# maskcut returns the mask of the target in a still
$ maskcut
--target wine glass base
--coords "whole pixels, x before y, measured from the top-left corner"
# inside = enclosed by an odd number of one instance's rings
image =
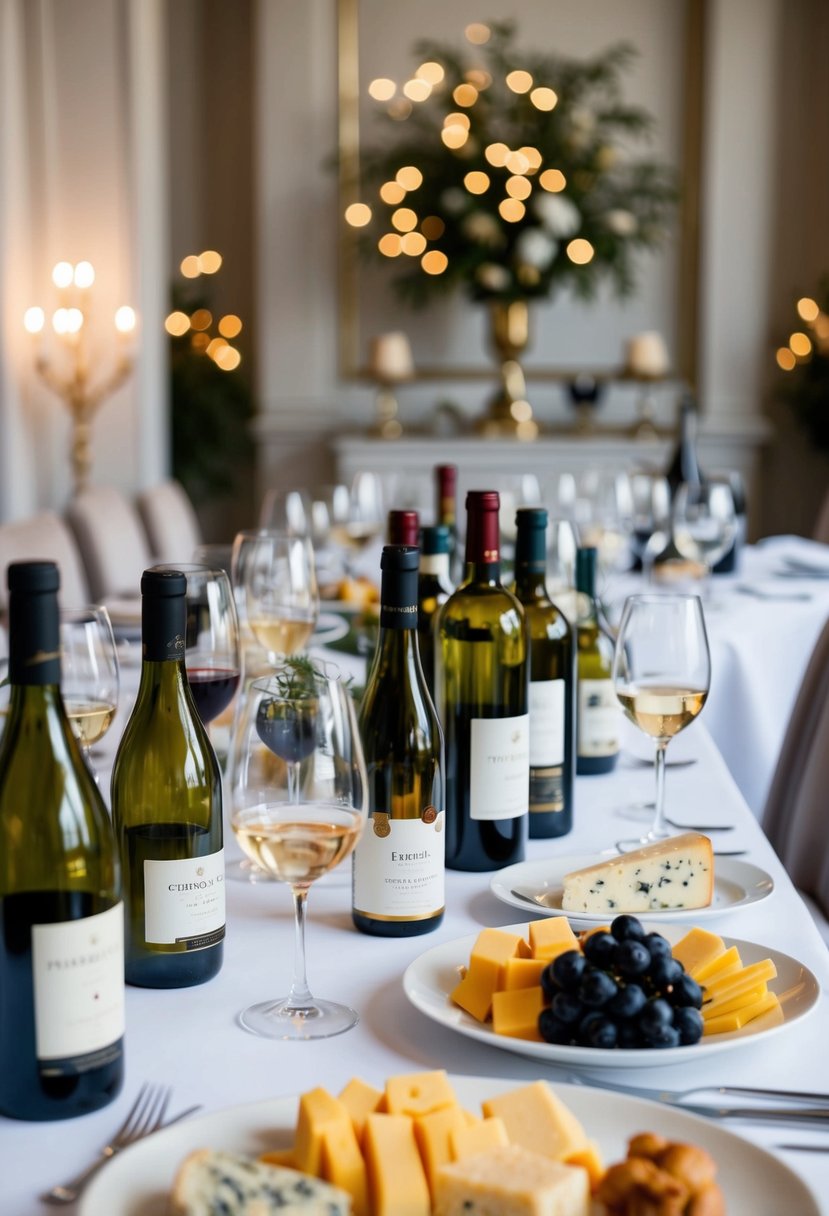
[[[240,1025],[249,1032],[260,1037],[281,1040],[308,1040],[332,1037],[351,1029],[359,1020],[359,1014],[349,1007],[337,1003],[313,998],[307,1006],[299,1007],[291,1002],[290,997],[278,1000],[261,1002],[251,1006],[239,1014]]]
[[[639,822],[647,822],[652,821],[655,809],[655,803],[651,801],[638,802],[630,803],[616,809],[615,814],[620,817]]]
[[[671,832],[667,830],[658,832],[652,830],[638,837],[618,840],[615,842],[618,853],[625,853],[654,844],[667,839],[671,837]]]
[[[226,880],[238,881],[251,884],[270,883],[279,881],[267,872],[246,858],[226,863],[225,874]]]

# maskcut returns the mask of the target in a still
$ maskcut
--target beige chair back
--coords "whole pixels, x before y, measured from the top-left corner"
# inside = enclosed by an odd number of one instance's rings
[[[795,885],[813,897],[825,915],[829,916],[829,624],[827,620],[808,664],[786,732],[764,811],[763,827]]]
[[[136,509],[118,490],[110,486],[91,486],[77,494],[69,504],[66,514],[85,564],[92,595],[97,599],[140,595],[140,575],[154,561]]]
[[[829,544],[829,490],[827,490],[824,497],[815,525],[813,535],[813,539],[824,544]]]
[[[90,602],[90,589],[79,551],[72,534],[59,516],[51,511],[45,511],[25,520],[0,526],[0,612],[5,612],[7,605],[7,585],[6,568],[13,561],[40,559],[56,561],[60,571],[60,603],[66,607],[78,607]]]
[[[192,504],[186,492],[179,482],[171,480],[151,488],[139,495],[137,505],[155,561],[170,564],[178,562],[192,563],[195,550],[202,540],[198,520]]]

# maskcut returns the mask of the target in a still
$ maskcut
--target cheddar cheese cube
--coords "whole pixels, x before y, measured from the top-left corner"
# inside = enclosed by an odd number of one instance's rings
[[[373,1113],[367,1117],[364,1134],[364,1150],[369,1182],[369,1192],[374,1216],[430,1216],[431,1204],[429,1188],[415,1139],[412,1119],[405,1115]]]
[[[451,993],[450,999],[479,1021],[485,1021],[490,1017],[493,993],[503,988],[505,983],[505,965],[508,959],[529,956],[529,945],[523,937],[495,929],[485,929],[480,932],[472,949],[468,968],[466,973]]]
[[[492,1028],[497,1034],[535,1041],[543,1041],[538,1026],[538,1018],[546,1003],[541,986],[533,988],[522,988],[494,993],[492,1007]]]
[[[259,1160],[264,1163],[289,1168],[296,1169],[296,1161],[294,1147],[271,1150],[260,1155]]]
[[[569,950],[578,949],[578,940],[566,917],[552,917],[547,919],[531,922],[529,926],[529,943],[533,958],[549,961]]]
[[[519,958],[511,958],[506,961],[504,969],[503,990],[509,990],[539,986],[541,974],[548,964],[548,960],[544,958],[533,959]]]
[[[366,1118],[369,1114],[378,1110],[381,1102],[384,1098],[384,1093],[357,1077],[353,1077],[346,1085],[338,1096],[340,1100],[349,1112],[358,1138],[362,1136]]]
[[[463,1111],[457,1106],[450,1106],[414,1119],[414,1134],[430,1190],[433,1195],[438,1169],[443,1165],[452,1161],[451,1137],[453,1132],[467,1128],[467,1122]]]
[[[341,1127],[353,1128],[350,1115],[344,1104],[323,1088],[319,1087],[300,1095],[294,1152],[297,1169],[317,1177],[321,1175],[323,1133],[330,1129]]]
[[[444,1069],[435,1071],[396,1075],[388,1079],[385,1092],[387,1110],[389,1114],[403,1114],[415,1117],[424,1115],[436,1110],[457,1105],[456,1097]]]
[[[722,938],[704,929],[692,928],[672,949],[672,956],[682,963],[686,971],[693,975],[699,967],[711,962],[725,952],[725,946]]]
[[[580,1122],[544,1081],[537,1081],[527,1085],[495,1096],[482,1103],[484,1116],[498,1116],[503,1119],[511,1145],[517,1145],[557,1161],[561,1161],[588,1146],[588,1138]]]
[[[366,1166],[353,1124],[340,1122],[322,1129],[321,1178],[351,1195],[353,1216],[370,1216]]]
[[[598,1144],[591,1140],[585,1147],[572,1153],[567,1156],[564,1163],[568,1165],[575,1165],[580,1166],[586,1170],[590,1181],[591,1191],[596,1190],[606,1171]]]
[[[451,1154],[451,1160],[460,1160],[473,1155],[506,1145],[509,1141],[503,1120],[499,1117],[490,1117],[482,1120],[475,1126],[458,1128],[452,1131],[449,1138]]]

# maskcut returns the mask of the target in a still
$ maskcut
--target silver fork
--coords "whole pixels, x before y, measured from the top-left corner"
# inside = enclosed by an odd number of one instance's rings
[[[730,1118],[761,1121],[810,1123],[815,1122],[829,1126],[829,1094],[816,1092],[735,1086],[699,1086],[680,1091],[629,1086],[593,1079],[587,1080],[575,1074],[567,1077],[568,1081],[575,1084],[595,1087],[636,1097],[654,1100],[667,1105],[715,1118]],[[688,1102],[687,1098],[696,1094],[711,1094],[720,1097],[757,1097],[775,1100],[788,1100],[796,1105],[786,1107],[734,1106],[712,1105]]]
[[[172,1094],[172,1088],[143,1083],[132,1106],[121,1125],[101,1151],[100,1157],[73,1179],[63,1184],[55,1186],[41,1196],[44,1202],[55,1204],[67,1204],[75,1202],[90,1180],[106,1162],[124,1148],[164,1126],[177,1122],[200,1108],[191,1107],[165,1123],[165,1117]]]

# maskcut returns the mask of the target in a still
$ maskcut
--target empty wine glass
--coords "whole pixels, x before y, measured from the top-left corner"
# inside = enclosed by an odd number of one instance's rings
[[[673,537],[676,548],[683,557],[704,564],[707,576],[733,544],[737,528],[734,501],[730,486],[725,482],[708,482],[695,485],[684,483],[679,486],[674,502],[673,521]]]
[[[655,558],[667,545],[670,533],[670,489],[667,479],[664,475],[647,470],[635,470],[629,477],[632,505],[632,525],[630,535],[630,547],[635,557],[641,564],[646,583],[649,579]]]
[[[272,666],[282,656],[295,654],[303,650],[312,635],[319,613],[319,602],[314,555],[310,539],[279,530],[260,529],[256,531],[239,533],[234,544],[233,571],[234,583],[242,588],[246,622],[254,638],[267,653]]]
[[[299,489],[284,489],[272,488],[264,494],[260,512],[259,523],[262,528],[286,531],[296,535],[305,536],[312,534],[312,503],[306,491]]]
[[[237,841],[255,864],[292,889],[295,918],[294,975],[288,997],[256,1003],[239,1014],[242,1027],[262,1037],[291,1040],[324,1038],[341,1033],[356,1024],[359,1015],[347,1006],[313,997],[307,984],[305,952],[306,901],[311,883],[340,864],[353,851],[367,815],[367,775],[352,699],[335,666],[303,657],[287,658],[270,677],[253,681],[235,733],[231,783],[232,825]]]
[[[91,748],[101,740],[109,729],[115,716],[119,699],[120,671],[116,645],[108,610],[100,604],[73,609],[62,609],[60,615],[61,671],[61,690],[67,715],[79,740],[90,771],[95,772],[90,757]]]
[[[386,519],[382,481],[377,473],[362,470],[355,475],[350,491],[347,517],[333,520],[330,534],[331,540],[343,545],[345,566],[348,577],[353,577],[355,572],[355,557],[382,533],[385,526]]]
[[[643,732],[655,740],[656,797],[654,819],[648,832],[642,837],[617,843],[618,848],[637,847],[669,836],[664,809],[665,753],[670,740],[696,718],[704,706],[710,686],[710,655],[701,601],[694,595],[651,595],[631,595],[625,603],[614,652],[613,677],[616,694],[628,718]]]

